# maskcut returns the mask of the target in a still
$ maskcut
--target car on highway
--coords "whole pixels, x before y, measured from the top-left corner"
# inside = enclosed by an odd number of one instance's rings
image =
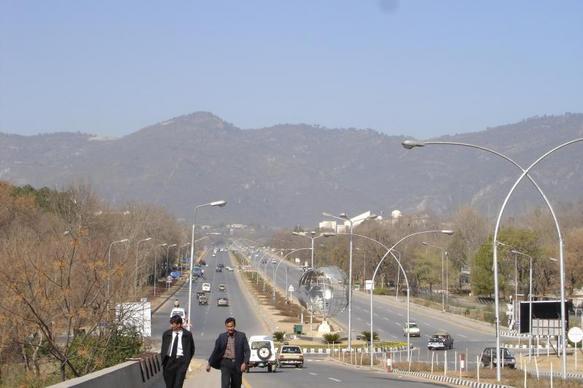
[[[480,361],[484,367],[493,366],[497,366],[497,362],[496,347],[486,347],[482,352],[480,357]],[[512,369],[516,368],[516,359],[514,355],[506,348],[500,348],[501,355],[503,360],[502,366],[508,367]]]
[[[222,272],[222,267],[217,266],[216,268],[216,272]]]
[[[203,269],[201,267],[197,266],[195,266],[194,268],[193,266],[192,274],[193,278],[195,278],[202,277],[204,273]]]
[[[427,346],[429,350],[445,350],[453,348],[454,339],[446,332],[442,331],[438,331],[432,335],[428,341],[428,345]]]
[[[293,365],[297,368],[302,368],[304,363],[304,357],[302,347],[295,345],[284,344],[279,351],[278,360],[279,366],[288,365]]]
[[[220,291],[225,291],[226,288],[224,284],[220,284],[219,283],[218,288]]]
[[[409,335],[411,337],[419,337],[421,336],[421,332],[416,322],[410,321],[403,326],[403,335],[405,336]]]
[[[228,298],[224,297],[220,297],[218,298],[217,299],[217,306],[222,306],[224,307],[229,306],[229,302]]]
[[[206,293],[200,293],[200,295],[198,295],[198,304],[201,305],[208,305],[208,295],[207,297]]]
[[[277,259],[272,259],[271,262],[273,264],[277,264],[278,263]]]
[[[275,372],[278,365],[274,343],[270,336],[251,336],[249,339],[249,347],[251,351],[249,362],[247,365],[247,369],[255,367],[267,368],[267,372]]]
[[[202,282],[201,289],[204,292],[209,292],[211,291],[211,287],[210,283],[205,283],[207,282],[203,283]]]
[[[232,267],[228,266],[226,266],[225,269],[230,272],[234,271],[234,269]]]

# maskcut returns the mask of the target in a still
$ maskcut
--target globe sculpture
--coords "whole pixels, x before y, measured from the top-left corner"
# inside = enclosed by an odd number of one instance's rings
[[[348,306],[348,293],[347,276],[341,269],[335,266],[323,267],[306,271],[300,278],[298,284],[297,298],[302,306],[316,314],[326,318],[334,316],[343,311]]]

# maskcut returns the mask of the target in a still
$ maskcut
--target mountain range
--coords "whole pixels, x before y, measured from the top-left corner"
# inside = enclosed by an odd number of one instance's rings
[[[193,206],[220,199],[226,199],[230,204],[222,210],[207,210],[197,213],[197,222],[260,224],[273,226],[312,225],[322,219],[321,212],[357,214],[368,210],[388,216],[395,208],[406,214],[425,212],[445,214],[465,205],[473,206],[491,218],[496,214],[504,198],[521,171],[506,161],[479,150],[444,145],[405,150],[400,144],[407,136],[389,136],[373,130],[333,129],[301,124],[285,124],[259,129],[241,129],[208,112],[196,112],[152,125],[120,138],[105,138],[83,133],[57,133],[26,136],[0,133],[0,179],[18,185],[46,186],[60,189],[71,184],[90,184],[101,196],[119,206],[129,201],[149,202],[166,207],[179,218],[191,221]],[[444,136],[431,140],[474,144],[493,149],[508,156],[525,168],[551,148],[570,140],[583,137],[583,114],[568,113],[560,116],[539,116],[475,132]],[[583,197],[583,141],[558,150],[538,165],[532,174],[553,204],[578,201]],[[543,204],[525,181],[518,189],[511,202],[511,211],[520,211]]]

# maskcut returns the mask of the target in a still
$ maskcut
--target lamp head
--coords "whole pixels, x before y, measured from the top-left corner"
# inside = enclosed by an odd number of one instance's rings
[[[409,139],[411,140],[406,140],[401,143],[404,148],[409,150],[410,149],[417,147],[422,147],[426,144],[420,141],[413,140]]]
[[[349,218],[347,214],[345,213],[340,213],[339,216],[341,218],[347,219]]]
[[[329,217],[335,217],[335,216],[327,212],[322,212],[322,216]]]
[[[148,241],[152,240],[152,238],[150,237],[144,239],[141,241],[145,241],[143,242]]]
[[[223,207],[228,203],[224,200],[218,200],[220,201],[215,201],[210,203],[210,206],[219,207]]]
[[[120,243],[124,243],[129,241],[129,239],[125,238],[127,239],[123,239],[119,241]]]
[[[294,232],[296,231],[292,232],[292,235],[300,236],[304,236],[304,234],[300,232]]]
[[[336,233],[330,232],[327,232],[323,233],[324,238],[325,237],[329,237],[336,236]]]
[[[454,231],[452,230],[441,230],[440,233],[448,235],[450,235],[450,236],[454,234]]]

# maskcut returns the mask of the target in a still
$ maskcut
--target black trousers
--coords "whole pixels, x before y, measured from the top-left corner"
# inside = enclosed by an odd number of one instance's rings
[[[221,362],[221,388],[240,388],[242,384],[242,373],[238,364],[233,360],[224,358]]]
[[[189,362],[187,362],[186,357],[177,357],[179,358],[167,357],[163,369],[163,375],[165,382],[167,388],[182,388],[185,378],[188,367]]]

